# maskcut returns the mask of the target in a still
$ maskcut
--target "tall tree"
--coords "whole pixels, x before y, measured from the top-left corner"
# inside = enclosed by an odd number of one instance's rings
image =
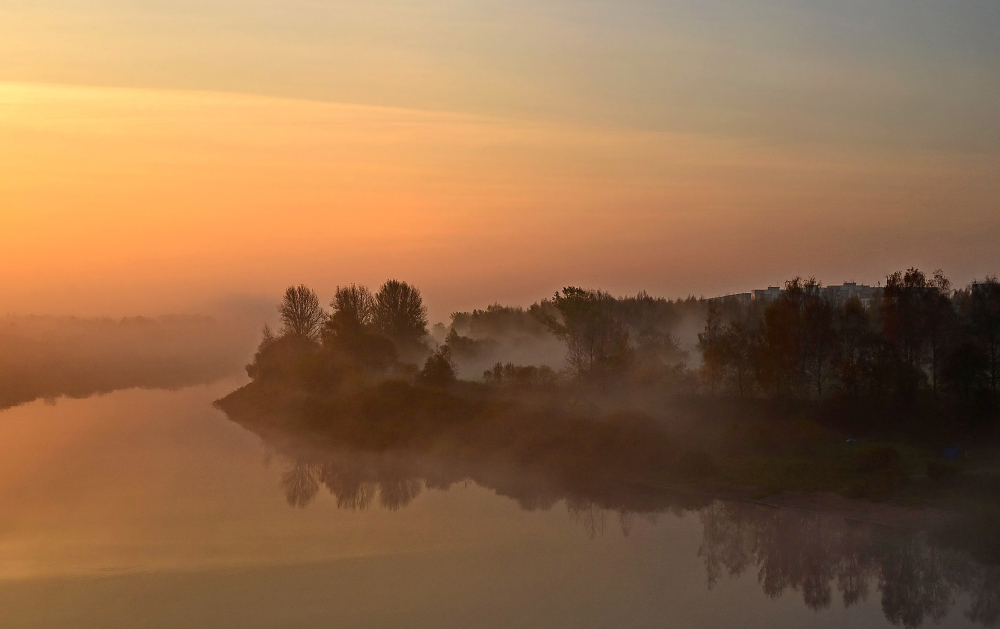
[[[876,397],[885,392],[891,381],[891,367],[893,354],[877,329],[876,320],[876,311],[867,309],[856,296],[846,301],[838,312],[837,323],[837,333],[838,347],[836,369],[839,385],[843,393],[849,398]]]
[[[726,357],[724,330],[720,310],[714,302],[709,302],[708,313],[704,331],[698,334],[698,346],[702,354],[702,365],[701,369],[704,377],[709,383],[710,393],[714,396],[717,385],[722,381],[725,373]]]
[[[943,362],[953,341],[958,322],[952,299],[951,283],[943,274],[941,270],[937,270],[929,281],[922,293],[922,322],[923,334],[929,355],[928,371],[930,375],[932,390],[937,393]]]
[[[823,398],[823,385],[830,375],[837,351],[836,330],[834,324],[834,310],[832,304],[819,293],[819,284],[813,284],[805,291],[802,307],[802,347],[805,370],[811,381],[818,399]]]
[[[759,354],[759,334],[756,330],[741,322],[735,321],[726,325],[723,331],[721,339],[721,352],[723,359],[725,373],[735,386],[740,398],[752,391],[757,358]]]
[[[881,304],[882,330],[883,336],[897,347],[901,357],[911,368],[919,368],[923,362],[926,349],[924,323],[924,313],[925,293],[929,283],[924,273],[915,268],[910,268],[904,273],[897,271],[887,277],[886,285],[883,291]]]
[[[760,375],[763,387],[786,394],[793,394],[801,388],[806,378],[805,365],[803,316],[804,302],[807,293],[818,288],[818,284],[813,280],[804,281],[800,276],[786,282],[784,292],[765,308],[761,325],[761,334],[762,338]]]
[[[326,315],[315,292],[304,285],[287,287],[282,301],[278,309],[283,326],[281,332],[283,336],[290,335],[314,341],[318,341],[323,324],[326,319]]]
[[[888,277],[882,298],[881,309],[884,337],[895,345],[904,363],[908,366],[911,377],[929,377],[932,390],[937,390],[942,362],[956,324],[956,318],[951,299],[951,284],[938,269],[930,279],[918,269],[910,268],[904,273],[896,272]]]
[[[627,328],[616,311],[616,301],[610,294],[597,290],[587,290],[575,287],[565,287],[561,293],[556,293],[552,301],[562,320],[550,317],[545,320],[552,332],[567,342],[567,361],[577,375],[593,375],[621,370],[628,365],[631,355]]]
[[[374,297],[367,287],[352,284],[344,287],[338,286],[331,304],[333,311],[323,328],[322,339],[324,354],[328,366],[338,368],[342,375],[353,377],[364,377],[384,372],[395,362],[398,354],[396,346],[390,339],[373,331]]]
[[[397,343],[401,349],[413,349],[422,346],[424,339],[427,335],[427,310],[418,289],[403,281],[392,279],[384,283],[374,297],[372,313],[372,322],[378,332]]]
[[[969,289],[968,318],[971,335],[985,356],[989,384],[992,391],[996,392],[1000,383],[1000,283],[996,276],[988,276],[982,281],[973,282]]]
[[[353,284],[347,286],[337,286],[331,305],[333,312],[332,317],[339,319],[346,324],[350,322],[362,326],[366,326],[372,323],[375,304],[374,296],[367,287]]]
[[[447,345],[443,345],[427,358],[423,368],[418,375],[418,380],[427,386],[443,388],[456,381],[456,367],[454,362],[451,357],[451,353],[450,349]]]

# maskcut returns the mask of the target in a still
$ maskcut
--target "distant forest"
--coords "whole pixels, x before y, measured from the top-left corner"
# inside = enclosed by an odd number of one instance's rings
[[[939,271],[929,277],[915,268],[888,276],[883,288],[866,308],[856,297],[837,304],[822,296],[818,282],[799,278],[787,282],[781,296],[767,303],[742,304],[724,301],[709,307],[704,331],[698,337],[703,360],[700,375],[703,388],[743,396],[814,399],[867,422],[867,428],[899,428],[898,423],[910,423],[910,428],[976,432],[995,426],[997,390],[1000,379],[1000,286],[995,275],[956,290]]]

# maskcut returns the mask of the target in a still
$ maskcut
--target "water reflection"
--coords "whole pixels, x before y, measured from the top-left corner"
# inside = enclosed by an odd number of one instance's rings
[[[590,537],[603,534],[610,520],[627,536],[637,518],[655,520],[658,513],[697,513],[704,533],[699,552],[706,571],[708,588],[714,588],[722,580],[755,571],[760,588],[772,599],[796,591],[808,607],[817,611],[827,609],[838,599],[847,608],[877,596],[886,619],[896,626],[911,627],[942,619],[957,602],[967,600],[966,618],[975,625],[996,626],[1000,620],[1000,564],[978,561],[980,554],[955,547],[953,535],[919,533],[847,520],[841,517],[801,510],[772,508],[748,502],[715,500],[703,495],[652,485],[606,482],[599,460],[588,473],[578,466],[560,467],[569,454],[554,451],[524,467],[516,461],[470,453],[435,451],[434,447],[401,451],[360,451],[338,446],[317,447],[307,435],[258,430],[268,447],[286,462],[281,482],[289,505],[304,509],[325,487],[341,509],[364,509],[376,506],[395,511],[408,505],[425,489],[445,490],[457,483],[472,482],[516,501],[525,510],[549,509],[562,500]]]
[[[275,452],[285,461],[281,482],[289,506],[304,508],[325,488],[335,500],[338,507],[346,509],[365,509],[375,505],[394,511],[407,506],[425,489],[446,490],[454,484],[472,482],[513,500],[524,510],[548,510],[563,500],[572,514],[580,520],[590,536],[603,532],[605,513],[615,513],[623,534],[627,535],[635,516],[651,517],[664,512],[681,513],[710,505],[710,499],[703,495],[664,487],[620,484],[602,481],[598,465],[593,475],[562,474],[556,469],[525,469],[503,459],[479,460],[435,456],[419,451],[370,452],[342,449],[321,452],[311,449],[289,447],[287,441]]]
[[[851,607],[878,591],[885,616],[892,624],[915,628],[927,620],[941,620],[961,593],[969,596],[968,620],[986,626],[995,626],[1000,618],[1000,566],[979,564],[967,553],[933,544],[926,534],[898,531],[804,511],[770,508],[748,503],[718,501],[699,513],[705,535],[699,553],[706,565],[709,587],[713,587],[723,575],[736,576],[755,569],[760,586],[773,599],[788,590],[799,591],[806,605],[817,611],[831,606],[834,586],[844,606]]]

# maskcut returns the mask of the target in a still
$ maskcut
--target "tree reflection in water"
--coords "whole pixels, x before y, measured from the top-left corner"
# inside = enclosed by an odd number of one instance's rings
[[[759,584],[768,596],[775,597],[790,589],[800,592],[806,604],[816,611],[830,606],[835,585],[845,606],[851,606],[865,600],[874,589],[880,594],[882,610],[891,623],[908,627],[920,626],[925,620],[941,620],[954,603],[957,595],[964,593],[972,599],[966,616],[972,621],[987,626],[995,626],[1000,618],[1000,566],[979,564],[966,552],[935,546],[925,533],[904,532],[873,525],[851,522],[838,517],[796,510],[778,509],[742,502],[716,502],[699,512],[705,534],[699,552],[705,562],[710,588],[724,575],[737,576],[749,570],[756,570]]]
[[[981,626],[996,626],[1000,620],[1000,562],[976,561],[984,553],[962,549],[947,538],[847,520],[837,516],[801,510],[773,508],[749,502],[715,500],[692,493],[639,484],[616,484],[603,480],[600,464],[590,476],[575,466],[569,475],[558,466],[563,457],[554,452],[547,465],[535,461],[529,466],[477,453],[418,451],[359,451],[346,448],[317,448],[307,437],[270,432],[264,444],[288,462],[281,480],[289,505],[304,509],[325,486],[341,509],[366,509],[376,504],[392,511],[408,506],[425,488],[447,490],[452,484],[470,481],[516,501],[525,510],[549,509],[561,500],[590,537],[604,534],[609,519],[616,519],[623,535],[628,535],[637,517],[654,521],[658,513],[698,512],[703,529],[703,540],[698,552],[704,561],[709,589],[725,577],[736,577],[755,570],[762,591],[773,599],[790,590],[799,593],[808,607],[818,611],[830,607],[837,596],[844,606],[850,607],[878,594],[885,617],[896,626],[913,627],[943,618],[959,598],[968,599],[966,617]]]

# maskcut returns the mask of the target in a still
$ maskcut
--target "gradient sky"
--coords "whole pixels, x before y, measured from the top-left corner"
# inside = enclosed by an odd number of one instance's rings
[[[310,0],[6,0],[0,14],[0,311],[117,314],[205,310],[226,303],[273,297],[288,283],[309,282],[327,299],[336,284],[400,277],[423,288],[434,317],[495,301],[529,303],[568,283],[619,291],[710,295],[765,286],[801,273],[832,283],[849,280],[873,282],[906,265],[942,269],[960,283],[1000,269],[1000,5],[995,0],[699,1],[400,1],[366,3]]]

